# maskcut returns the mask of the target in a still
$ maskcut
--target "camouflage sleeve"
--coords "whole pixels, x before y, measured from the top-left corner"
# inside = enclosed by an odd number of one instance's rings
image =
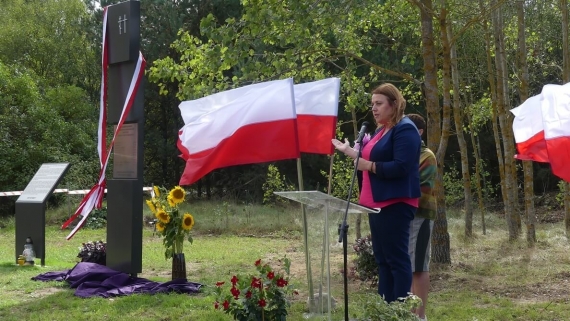
[[[415,216],[434,220],[437,208],[437,206],[434,188],[437,170],[437,164],[435,156],[432,151],[426,148],[426,149],[422,151],[420,158],[420,180],[421,196],[418,210]]]

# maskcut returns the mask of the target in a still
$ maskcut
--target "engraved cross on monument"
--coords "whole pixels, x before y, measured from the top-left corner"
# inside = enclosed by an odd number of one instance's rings
[[[119,22],[119,33],[120,35],[124,33],[126,34],[126,30],[127,25],[126,23],[128,19],[127,20],[126,15],[121,16],[123,17],[119,16],[118,24]]]
[[[115,141],[113,149],[113,168],[112,179],[107,179],[107,256],[106,261],[108,267],[133,275],[142,272],[142,264],[143,194],[143,145],[144,111],[144,77],[136,93],[132,107]],[[108,111],[107,124],[116,126],[119,121],[139,56],[140,44],[140,1],[127,1],[108,7],[107,31],[109,49],[108,90]]]

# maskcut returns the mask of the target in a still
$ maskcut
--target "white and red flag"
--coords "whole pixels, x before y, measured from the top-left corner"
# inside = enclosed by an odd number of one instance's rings
[[[300,151],[306,153],[326,154],[330,155],[334,153],[334,147],[330,142],[335,136],[338,112],[338,107],[340,87],[340,78],[328,78],[323,80],[294,85],[294,91]]]
[[[181,157],[186,161],[185,169],[179,183],[183,185],[193,184],[212,170],[229,166],[267,162],[300,157],[292,79],[286,79],[260,83],[222,92],[195,100],[182,102],[179,106],[185,125],[179,132],[178,148],[182,153]]]
[[[541,94],[529,98],[520,106],[511,110],[514,115],[513,128],[515,139],[519,153],[515,157],[521,160],[530,160],[550,163],[553,174],[570,183],[570,140],[570,83],[562,86],[549,84],[543,87]]]

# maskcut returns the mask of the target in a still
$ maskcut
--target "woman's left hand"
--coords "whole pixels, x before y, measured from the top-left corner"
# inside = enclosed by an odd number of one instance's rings
[[[359,158],[358,164],[358,168],[357,169],[361,171],[369,171],[371,170],[372,162],[367,160],[363,158]],[[356,159],[354,162],[356,166]]]

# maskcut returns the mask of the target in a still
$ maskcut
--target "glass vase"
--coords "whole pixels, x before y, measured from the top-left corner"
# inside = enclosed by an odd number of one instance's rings
[[[172,280],[179,279],[186,279],[186,266],[184,253],[174,253],[172,259]]]

